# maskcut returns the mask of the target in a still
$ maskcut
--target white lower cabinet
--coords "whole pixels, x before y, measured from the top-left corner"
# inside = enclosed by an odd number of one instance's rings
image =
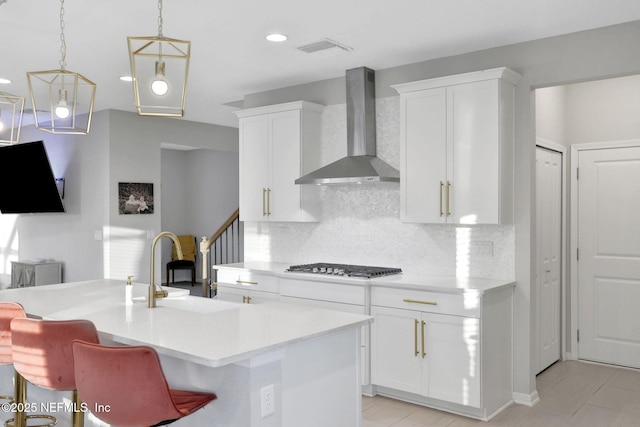
[[[490,419],[513,402],[512,347],[513,285],[504,283],[491,288],[484,279],[425,279],[422,288],[407,281],[408,286],[382,284],[378,281],[354,281],[317,277],[308,280],[283,271],[282,267],[272,273],[238,267],[214,266],[217,270],[218,299],[243,303],[257,303],[276,300],[285,303],[325,309],[371,315],[374,319],[373,323],[362,328],[361,344],[362,356],[362,392],[367,395],[381,395],[483,420]]]
[[[365,286],[355,286],[319,281],[309,281],[293,279],[285,279],[281,278],[279,282],[280,294],[280,301],[286,303],[358,314],[368,314],[365,304],[366,298]],[[370,357],[369,346],[369,326],[361,327],[361,385],[366,386],[370,385],[369,364]]]
[[[373,384],[467,406],[480,407],[480,378],[479,319],[466,317],[429,313],[393,308],[372,306],[371,314],[375,319],[372,329],[372,380]]]
[[[461,293],[426,291],[379,286],[371,289],[371,315],[375,318],[371,328],[371,374],[372,394],[379,394],[487,421],[513,402],[512,389],[512,287],[505,287],[485,292],[470,291]]]

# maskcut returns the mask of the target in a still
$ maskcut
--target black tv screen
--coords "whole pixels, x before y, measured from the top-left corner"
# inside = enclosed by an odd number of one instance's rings
[[[0,211],[4,214],[10,214],[52,212],[63,212],[65,211],[43,141],[23,143],[0,147],[0,176],[3,176],[0,197]]]

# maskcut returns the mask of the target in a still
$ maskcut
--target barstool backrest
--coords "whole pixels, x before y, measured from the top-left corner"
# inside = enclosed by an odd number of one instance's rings
[[[148,426],[181,418],[201,408],[216,398],[216,394],[203,392],[174,390],[170,389],[163,372],[159,357],[153,347],[143,346],[107,346],[79,341],[75,341],[73,347],[75,363],[77,388],[81,398],[91,407],[98,407],[109,405],[109,410],[95,413],[97,417],[110,424],[127,426],[142,425]]]
[[[94,324],[87,320],[40,320],[26,318],[22,319],[18,318],[11,321],[13,363],[16,370],[28,381],[40,387],[53,390],[66,391],[76,390],[72,342],[76,339],[98,343],[99,339],[97,331]]]
[[[22,305],[14,302],[0,302],[0,365],[9,365],[13,363],[11,343],[12,343],[12,336],[10,326],[12,320],[16,318],[25,318],[26,315]]]

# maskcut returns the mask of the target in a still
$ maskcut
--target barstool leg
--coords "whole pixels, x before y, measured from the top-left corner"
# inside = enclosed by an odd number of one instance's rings
[[[16,371],[15,374],[14,387],[14,391],[15,401],[17,408],[24,408],[26,401],[26,382],[22,375]],[[16,411],[14,419],[14,427],[26,427],[26,413],[23,411]]]
[[[4,422],[4,427],[27,427],[27,419],[41,419],[48,420],[43,424],[32,425],[34,427],[52,427],[56,425],[57,421],[55,417],[47,415],[27,415],[27,413],[23,411],[16,411],[14,416],[15,417]],[[18,409],[19,408],[24,408],[26,403],[27,383],[23,376],[16,371],[14,379],[14,401]]]
[[[73,404],[72,421],[72,427],[84,427],[84,412],[82,412],[81,407],[82,403],[78,395],[78,391],[74,389],[72,397]]]

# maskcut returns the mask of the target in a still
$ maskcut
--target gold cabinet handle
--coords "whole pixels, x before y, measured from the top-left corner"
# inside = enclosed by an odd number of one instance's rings
[[[267,189],[265,188],[263,188],[262,199],[263,197],[263,204],[262,202],[263,208],[263,216],[265,216],[267,215],[266,208],[266,197]]]
[[[414,356],[418,357],[417,356],[419,355],[418,346],[418,327],[419,321],[417,320],[415,320],[414,327]]]
[[[447,217],[451,216],[450,207],[450,191],[451,185],[450,181],[447,181],[446,200],[446,215]]]
[[[403,302],[410,303],[422,304],[429,305],[437,305],[437,302],[430,301],[426,301],[410,299],[403,299]]]
[[[243,296],[243,303],[250,304],[252,298],[248,296]]]
[[[421,337],[422,341],[421,345],[422,353],[422,358],[424,358],[426,357],[425,346],[425,328],[426,322],[424,321],[422,321],[421,333]]]
[[[250,281],[236,280],[237,285],[238,284],[245,285],[256,285],[259,283],[257,282]]]
[[[270,206],[270,197],[271,189],[269,188],[267,188],[267,215],[271,215]]]
[[[247,303],[248,304],[250,304],[252,299],[252,298],[248,296],[246,297]]]
[[[439,184],[439,209],[440,217],[442,217],[444,213],[443,210],[443,203],[442,199],[443,195],[443,188],[444,184],[443,181],[440,181]]]

